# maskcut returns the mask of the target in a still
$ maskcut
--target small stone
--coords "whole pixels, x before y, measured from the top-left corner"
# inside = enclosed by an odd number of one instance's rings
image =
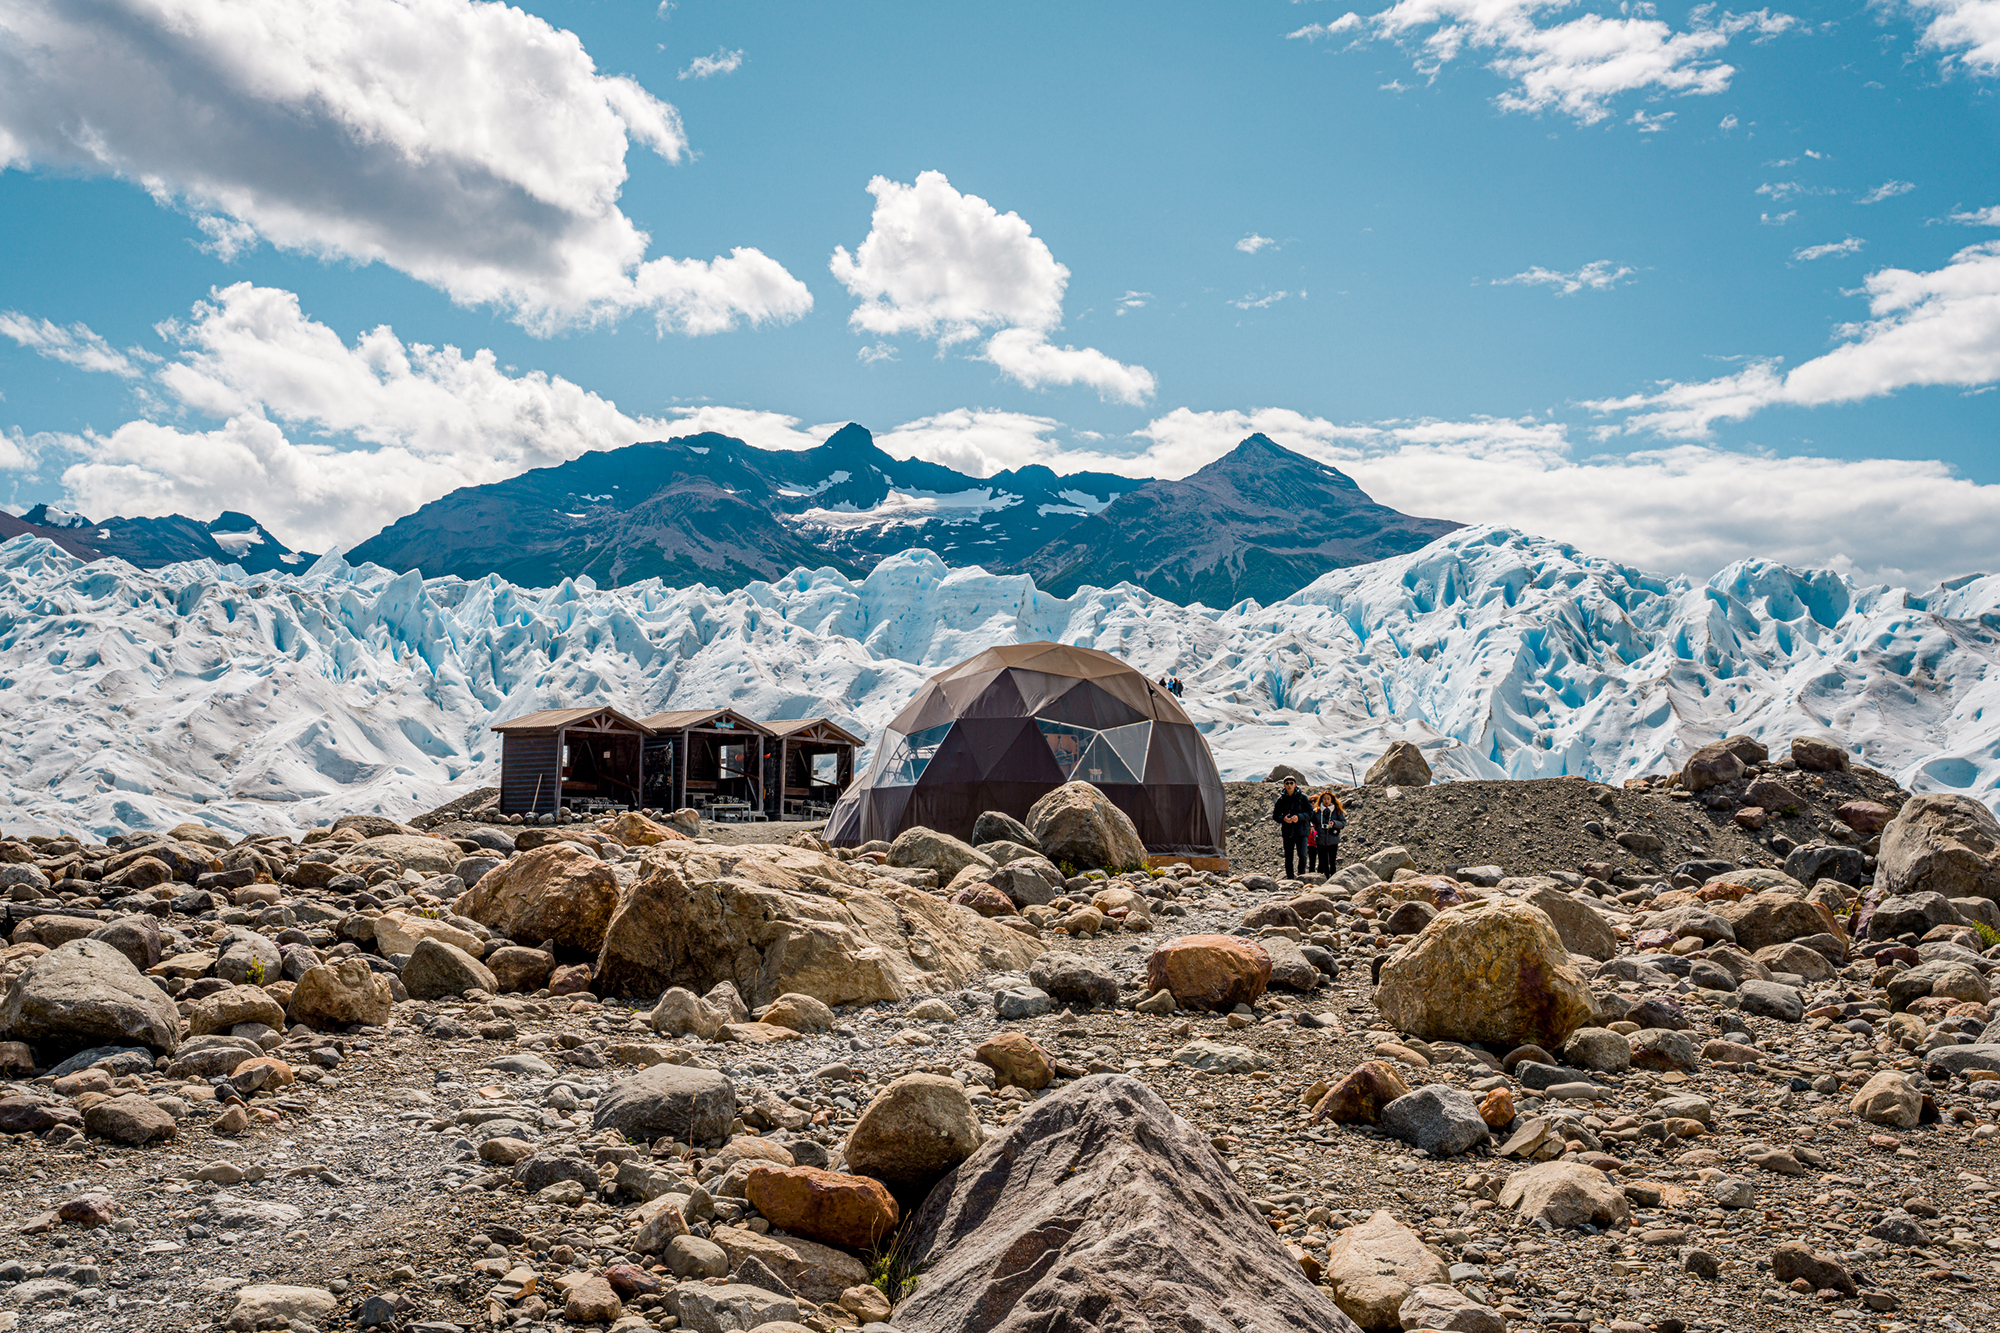
[[[609,1323],[623,1315],[623,1304],[609,1282],[599,1275],[584,1279],[569,1289],[564,1306],[564,1318],[572,1324]]]

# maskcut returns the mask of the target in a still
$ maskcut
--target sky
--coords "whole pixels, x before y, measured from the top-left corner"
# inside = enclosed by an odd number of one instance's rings
[[[1348,471],[1379,500],[1418,514],[1517,526],[1650,569],[1705,578],[1730,561],[1761,557],[1919,587],[2000,561],[2000,0],[1929,0],[1751,10],[1536,0],[971,6],[409,0],[0,0],[0,503],[110,515],[250,513],[296,547],[343,549],[443,493],[632,442],[715,428],[765,447],[804,448],[854,420],[889,450],[982,474],[1026,464],[1184,477],[1257,431]]]

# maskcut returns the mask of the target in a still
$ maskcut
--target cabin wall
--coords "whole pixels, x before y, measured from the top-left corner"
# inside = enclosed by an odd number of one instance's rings
[[[560,794],[560,754],[558,736],[553,731],[542,733],[508,733],[503,735],[500,810],[508,814],[553,814],[558,807]]]

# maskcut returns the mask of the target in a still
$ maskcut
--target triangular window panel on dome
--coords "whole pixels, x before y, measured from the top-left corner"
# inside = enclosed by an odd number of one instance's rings
[[[945,723],[903,735],[892,731],[885,732],[874,785],[889,786],[909,786],[915,784],[938,751],[953,724]]]
[[[1091,729],[1037,717],[1034,722],[1048,745],[1064,781],[1070,781],[1098,734]]]
[[[1112,753],[1130,777],[1118,780],[1141,782],[1145,780],[1146,762],[1153,724],[1150,720],[1125,726],[1107,729],[1099,733],[1099,745]]]
[[[1087,781],[1094,784],[1143,782],[1151,722],[1143,722],[1102,731],[1039,717],[1034,719],[1065,781]]]

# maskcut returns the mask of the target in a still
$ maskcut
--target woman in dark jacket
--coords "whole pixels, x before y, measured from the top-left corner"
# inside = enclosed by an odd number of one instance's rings
[[[1311,821],[1314,834],[1314,869],[1320,873],[1330,875],[1335,872],[1341,833],[1346,823],[1344,808],[1331,791],[1321,793],[1316,799]]]

